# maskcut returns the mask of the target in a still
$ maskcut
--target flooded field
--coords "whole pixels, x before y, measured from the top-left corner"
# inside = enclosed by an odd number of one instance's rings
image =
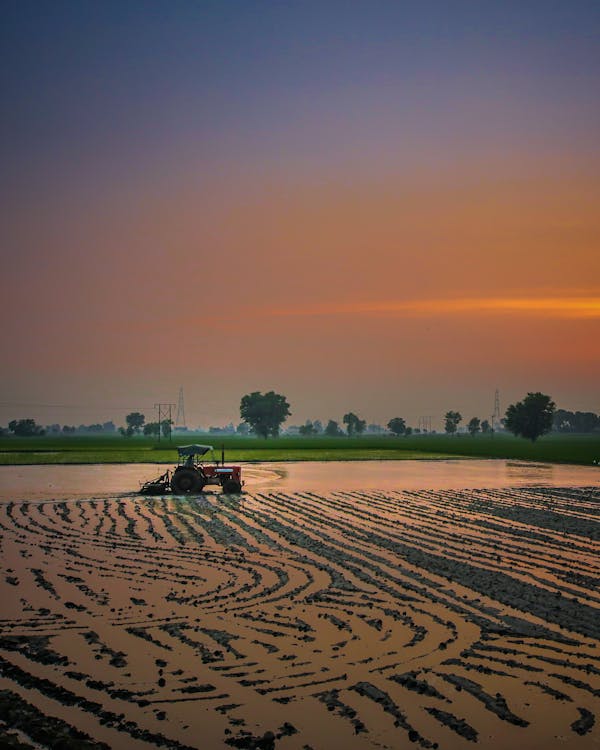
[[[242,465],[246,491],[266,490],[331,492],[339,490],[392,489],[454,489],[483,487],[494,488],[529,485],[552,486],[600,486],[600,466],[580,466],[564,464],[536,463],[497,459],[451,459],[447,460],[396,460],[265,463]],[[97,464],[81,465],[0,466],[0,502],[10,500],[41,500],[121,496],[137,491],[143,481],[163,473],[167,467],[163,464]]]
[[[247,491],[240,497],[211,494],[195,498],[122,496],[116,489],[154,472],[152,467],[14,467],[31,483],[12,484],[13,473],[2,470],[0,617],[0,745],[10,740],[28,746],[78,748],[270,748],[297,750],[482,747],[499,749],[600,748],[600,476],[572,467],[536,467],[496,462],[405,462],[384,473],[390,465],[336,464],[336,470],[368,469],[352,490],[328,465],[249,467]],[[98,480],[82,498],[80,477]],[[462,489],[454,487],[456,464],[464,468]],[[117,472],[105,486],[95,468]],[[577,476],[579,485],[557,486],[567,476]]]

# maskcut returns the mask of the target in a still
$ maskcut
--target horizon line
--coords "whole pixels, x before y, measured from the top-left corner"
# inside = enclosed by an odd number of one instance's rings
[[[506,314],[522,314],[545,315],[551,317],[588,319],[600,317],[600,296],[567,296],[521,297],[512,296],[508,297],[481,297],[437,298],[405,301],[391,300],[379,302],[334,303],[301,307],[280,307],[255,311],[258,315],[270,317],[287,317],[374,314],[408,315],[425,316],[443,313],[456,314],[471,312]]]

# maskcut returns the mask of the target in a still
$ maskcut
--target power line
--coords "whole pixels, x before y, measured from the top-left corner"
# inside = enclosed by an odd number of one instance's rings
[[[153,407],[147,406],[141,407],[139,406],[130,406],[126,407],[122,406],[102,405],[93,404],[85,405],[63,404],[50,404],[27,402],[0,402],[0,408],[39,408],[62,409],[87,410],[92,410],[133,411],[148,410]]]

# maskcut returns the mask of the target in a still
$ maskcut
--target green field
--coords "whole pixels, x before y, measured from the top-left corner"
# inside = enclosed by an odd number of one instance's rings
[[[192,442],[209,443],[220,451],[221,444],[225,446],[226,460],[230,462],[420,459],[432,459],[464,457],[487,457],[580,464],[590,464],[600,460],[600,434],[577,435],[551,434],[540,439],[535,443],[508,435],[476,436],[421,435],[397,438],[389,436],[365,436],[356,438],[300,437],[284,437],[266,440],[248,437],[195,435],[189,434],[173,436],[173,443],[140,437],[127,439],[120,436],[18,438],[12,437],[0,438],[0,465],[110,463],[174,463],[176,459],[175,445]]]

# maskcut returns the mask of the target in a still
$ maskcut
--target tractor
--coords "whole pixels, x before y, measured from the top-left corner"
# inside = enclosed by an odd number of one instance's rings
[[[179,461],[173,471],[168,471],[156,479],[149,481],[142,485],[139,493],[149,495],[164,494],[170,492],[177,495],[201,493],[206,485],[212,485],[221,486],[224,494],[238,494],[242,491],[241,466],[225,466],[224,448],[221,453],[221,463],[215,456],[213,446],[207,445],[194,444],[177,447]],[[204,464],[200,459],[210,452],[212,461]]]

